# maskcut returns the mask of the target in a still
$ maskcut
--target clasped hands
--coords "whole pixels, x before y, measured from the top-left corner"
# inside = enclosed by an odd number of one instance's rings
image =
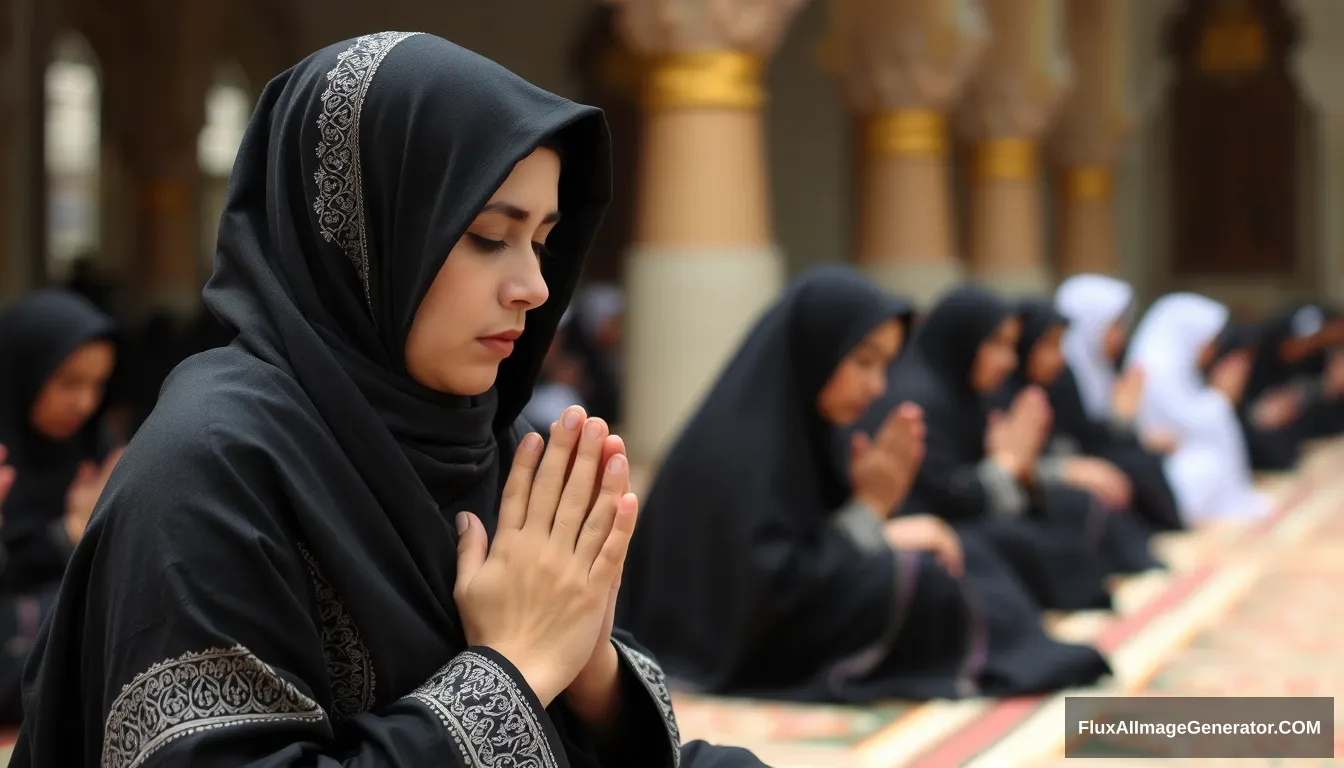
[[[629,464],[623,443],[601,419],[586,417],[581,407],[570,407],[552,427],[548,446],[533,432],[520,442],[503,491],[495,539],[490,543],[482,522],[471,512],[460,513],[457,576],[454,595],[469,645],[489,647],[510,660],[544,707],[560,695],[586,723],[610,725],[619,706],[619,659],[610,638],[623,565],[637,518],[638,502],[630,490]]]

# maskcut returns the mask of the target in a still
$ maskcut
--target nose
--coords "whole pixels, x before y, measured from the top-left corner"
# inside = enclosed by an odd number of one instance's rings
[[[520,262],[519,266],[511,271],[504,283],[501,294],[501,303],[512,309],[526,311],[541,306],[549,296],[549,290],[543,275],[540,263],[534,254],[529,252],[520,256],[516,261]]]

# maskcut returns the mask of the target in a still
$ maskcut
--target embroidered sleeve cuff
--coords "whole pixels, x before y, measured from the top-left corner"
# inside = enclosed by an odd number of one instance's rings
[[[663,719],[667,734],[671,759],[670,764],[675,768],[680,765],[681,749],[681,737],[673,710],[671,698],[665,675],[656,660],[642,652],[613,638],[613,642],[623,663],[638,679],[649,694]]]
[[[540,702],[523,681],[520,673],[506,658],[487,647],[472,647],[456,656],[437,673],[408,696],[431,710],[440,720],[468,766],[525,765],[541,768],[558,768],[561,764],[557,757],[558,734]]]
[[[1068,459],[1053,456],[1040,459],[1036,462],[1035,475],[1038,484],[1054,484],[1062,482],[1064,477],[1064,469]]]
[[[884,551],[888,549],[883,532],[883,526],[872,509],[865,504],[855,499],[850,499],[832,518],[832,524],[862,552],[871,554]]]
[[[1025,512],[1027,501],[1026,496],[1019,484],[1003,467],[988,458],[977,464],[976,475],[987,495],[991,511],[997,517],[1019,517]]]

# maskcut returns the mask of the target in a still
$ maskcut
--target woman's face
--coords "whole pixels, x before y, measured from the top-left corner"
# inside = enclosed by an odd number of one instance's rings
[[[115,367],[116,349],[110,341],[99,340],[83,344],[67,357],[41,387],[30,412],[30,423],[38,433],[51,440],[65,440],[76,434],[97,411],[103,400],[107,382]]]
[[[817,407],[824,419],[833,426],[846,426],[858,420],[873,402],[886,391],[888,369],[903,345],[905,334],[904,326],[899,320],[893,319],[881,324],[868,334],[860,344],[844,357],[818,395]]]
[[[558,188],[561,166],[559,154],[541,147],[519,162],[452,249],[417,311],[406,342],[405,356],[408,372],[420,384],[443,393],[470,396],[483,394],[494,384],[500,363],[512,352],[513,342],[524,330],[526,312],[545,303],[549,293],[540,268],[546,240],[558,220]]]
[[[1047,386],[1054,383],[1063,371],[1065,363],[1061,348],[1061,344],[1064,327],[1055,326],[1047,330],[1033,346],[1026,364],[1028,377],[1032,383]]]
[[[1016,316],[1010,316],[999,325],[991,336],[980,345],[972,370],[970,383],[975,392],[986,393],[996,390],[1016,368],[1018,364],[1016,349],[1021,333],[1020,319]]]
[[[1103,338],[1103,352],[1107,359],[1113,363],[1119,360],[1127,340],[1129,329],[1124,319],[1114,321],[1109,325]]]

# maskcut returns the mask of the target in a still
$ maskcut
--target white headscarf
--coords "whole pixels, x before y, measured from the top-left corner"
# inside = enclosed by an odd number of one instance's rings
[[[1127,363],[1144,369],[1144,389],[1137,421],[1140,430],[1161,430],[1171,433],[1178,442],[1178,450],[1165,461],[1166,474],[1187,524],[1213,518],[1257,516],[1270,510],[1268,500],[1254,489],[1244,437],[1232,404],[1221,392],[1208,386],[1199,367],[1199,357],[1205,346],[1216,339],[1230,319],[1227,307],[1211,299],[1187,292],[1164,296],[1148,310],[1136,331]]]
[[[1062,341],[1062,352],[1077,383],[1081,399],[1088,416],[1097,421],[1104,421],[1109,415],[1115,378],[1115,363],[1105,354],[1105,340],[1108,329],[1131,311],[1133,304],[1133,289],[1122,280],[1098,274],[1085,274],[1068,278],[1058,288],[1055,297],[1055,308],[1070,321]]]

